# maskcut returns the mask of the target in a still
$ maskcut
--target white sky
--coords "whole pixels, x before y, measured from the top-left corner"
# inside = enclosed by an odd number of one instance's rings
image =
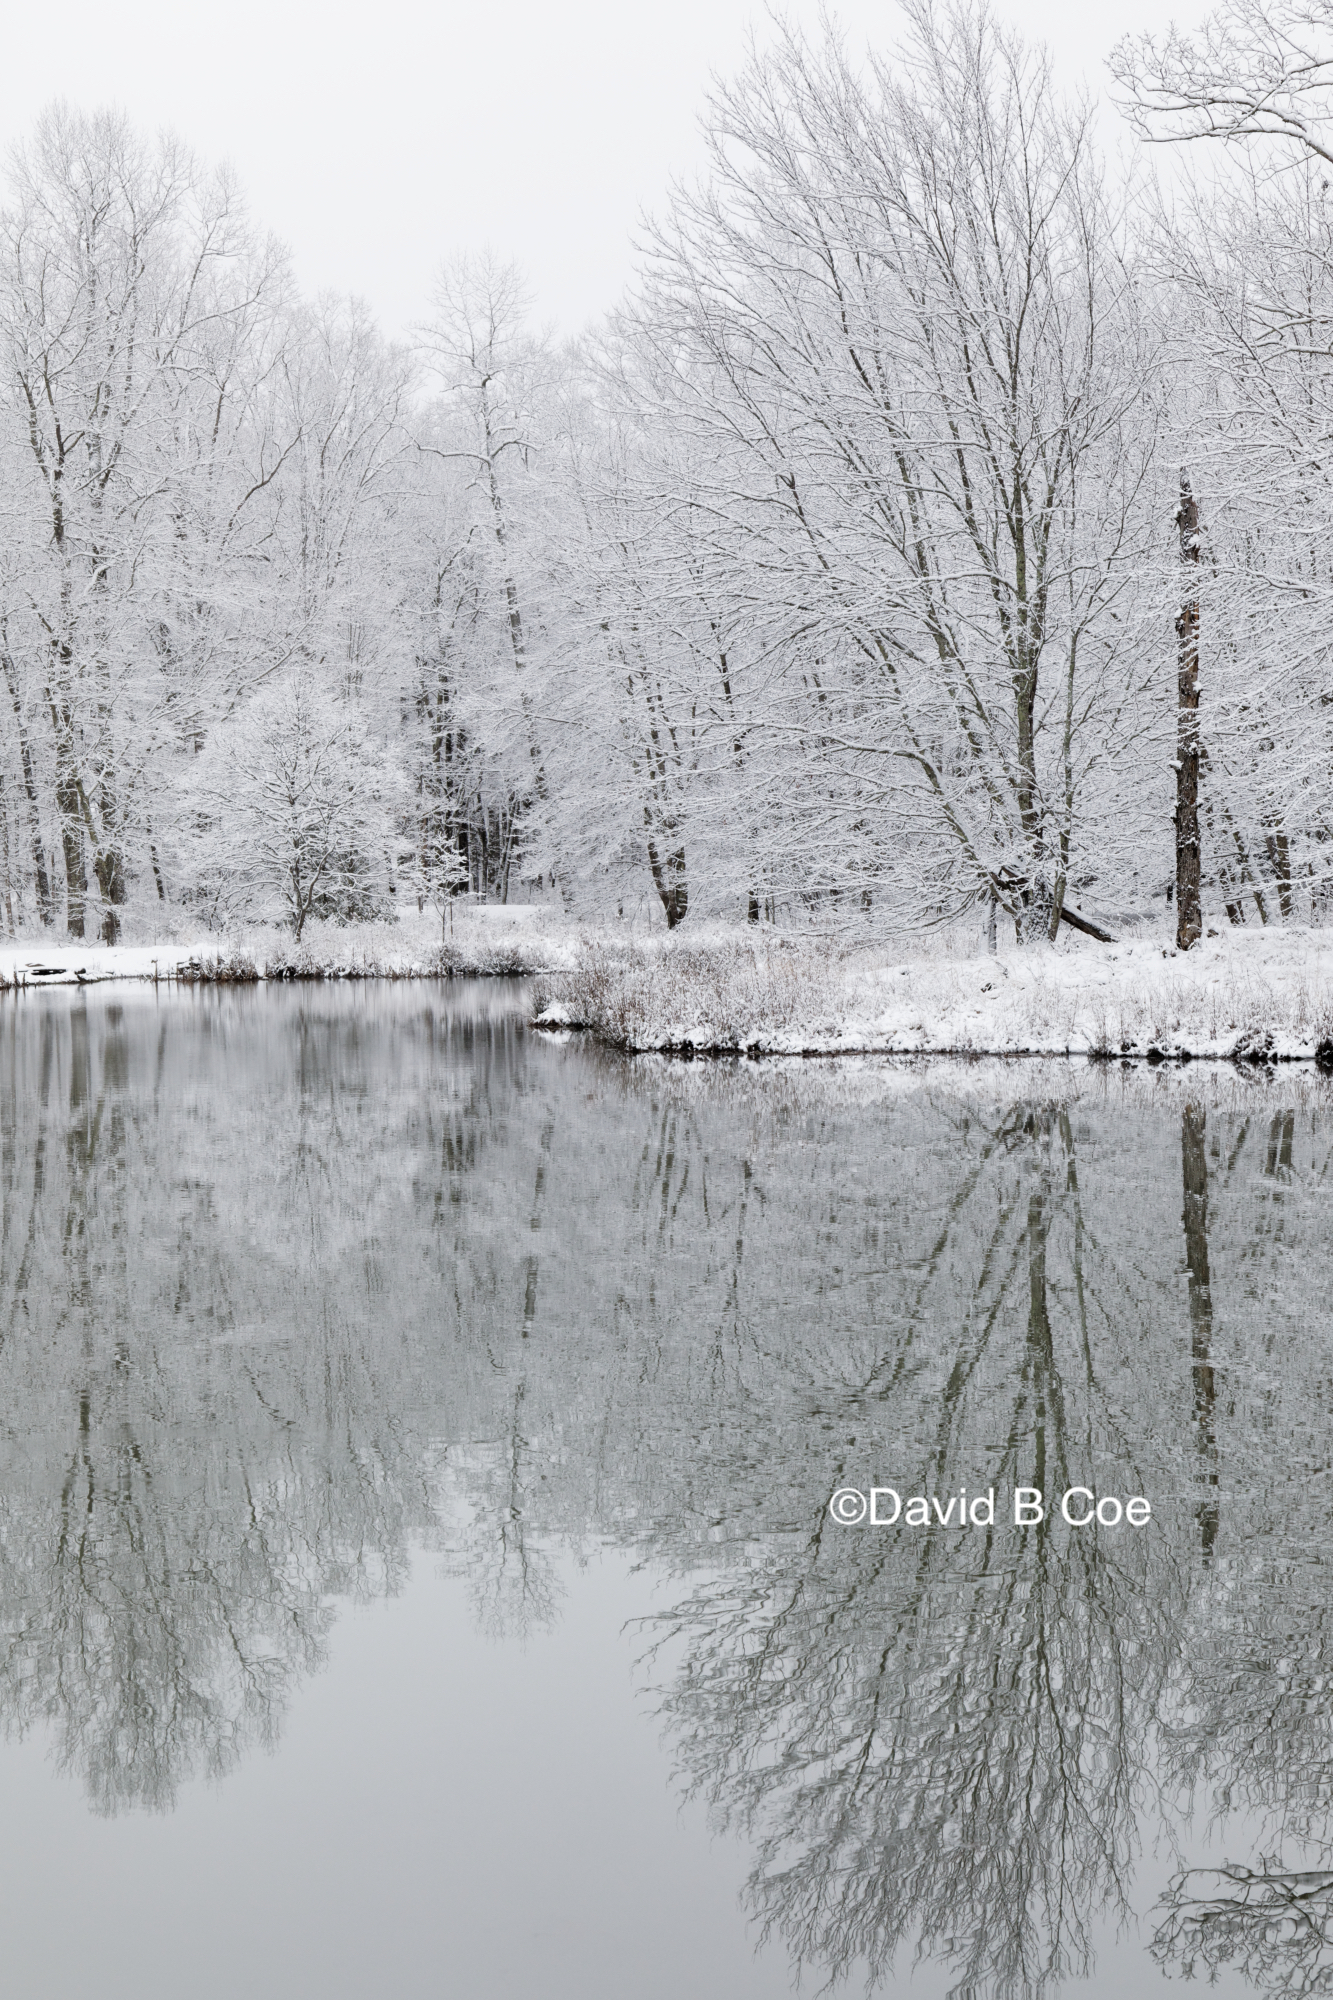
[[[0,81],[0,136],[18,139],[42,107],[58,96],[85,110],[115,103],[148,131],[169,125],[210,162],[228,158],[238,171],[255,218],[291,246],[302,286],[360,292],[393,334],[422,314],[434,269],[445,255],[488,246],[526,270],[540,316],[571,332],[613,304],[631,269],[630,238],[641,210],[659,205],[673,175],[689,172],[698,160],[697,121],[710,74],[738,66],[748,23],[766,20],[757,0],[480,0],[384,0],[354,8],[342,0],[302,6],[291,0],[217,0],[191,8],[158,0],[69,0],[59,9],[10,9]],[[1123,31],[1164,25],[1165,10],[1153,0],[1123,0],[1115,9],[1065,0],[998,0],[996,12],[1051,48],[1061,76],[1103,87],[1105,53]],[[835,10],[853,46],[894,39],[898,16],[892,0],[839,0]],[[789,17],[817,28],[820,0],[789,0]],[[1200,0],[1181,0],[1182,24],[1200,18]]]

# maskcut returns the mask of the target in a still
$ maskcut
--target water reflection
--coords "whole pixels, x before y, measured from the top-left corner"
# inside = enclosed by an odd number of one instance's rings
[[[1041,1994],[1090,1969],[1095,1925],[1134,1910],[1137,1865],[1159,1840],[1182,1842],[1172,1887],[1133,1955],[1181,1972],[1239,1968],[1260,1990],[1333,1991],[1328,1512],[1326,1105],[1319,1087],[1037,1068],[955,1075],[878,1067],[680,1071],[531,1042],[505,993],[408,988],[18,1000],[0,1031],[0,1712],[11,1731],[43,1723],[99,1810],[169,1805],[179,1784],[275,1740],[301,1679],[319,1666],[339,1601],[395,1590],[421,1543],[468,1579],[481,1625],[515,1641],[560,1617],[557,1552],[613,1538],[673,1580],[670,1609],[643,1642],[682,1780],[752,1842],[751,1914],[811,1974],[881,1976],[915,1948],[946,1965],[955,1990]],[[1152,1498],[1149,1529],[1015,1525],[925,1532],[838,1527],[826,1507],[835,1488],[879,1482],[916,1494],[1069,1488]],[[1192,1808],[1261,1829],[1257,1845],[1204,1872],[1184,1848]]]
[[[1333,1869],[1284,1870],[1276,1858],[1260,1857],[1257,1867],[1231,1863],[1220,1868],[1183,1870],[1174,1878],[1165,1898],[1166,1914],[1152,1943],[1153,1956],[1164,1969],[1213,1978],[1223,1969],[1236,1968],[1259,1989],[1310,1997],[1333,1991]]]

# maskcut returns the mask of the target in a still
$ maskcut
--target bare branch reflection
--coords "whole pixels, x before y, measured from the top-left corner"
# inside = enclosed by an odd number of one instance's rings
[[[0,1722],[43,1732],[99,1810],[169,1806],[180,1785],[276,1742],[301,1680],[324,1663],[339,1600],[397,1591],[420,1550],[466,1582],[479,1627],[504,1644],[550,1628],[582,1554],[608,1543],[667,1580],[669,1609],[647,1634],[658,1705],[684,1785],[752,1843],[749,1911],[814,1979],[897,1977],[916,1951],[945,1964],[956,1992],[1043,1994],[1092,1968],[1098,1927],[1136,1913],[1145,1853],[1180,1849],[1172,1888],[1146,1935],[1172,1970],[1233,1965],[1280,1991],[1323,1992],[1333,1793],[1333,1657],[1322,1541],[1330,1493],[1324,1324],[1332,1153],[1320,1094],[1238,1078],[1179,1081],[1055,1067],[945,1074],[893,1066],[677,1069],[530,1044],[505,997],[426,989],[121,999],[49,995],[0,1014]],[[826,1508],[839,1485],[997,1497],[994,1525],[841,1529]],[[1152,1499],[1152,1526],[1067,1525],[1058,1502],[1065,1488]],[[1186,1849],[1189,1814],[1250,1830],[1240,1858],[1205,1878]],[[1015,1526],[1012,1489],[1041,1489],[1047,1518]]]
[[[1293,1996],[1293,2000],[1310,2000],[1333,1991],[1333,1869],[1286,1870],[1272,1857],[1261,1859],[1255,1868],[1233,1863],[1213,1870],[1184,1870],[1174,1878],[1164,1902],[1167,1913],[1152,1942],[1152,1953],[1161,1966],[1190,1978],[1201,1972],[1212,1980],[1224,1969],[1235,1969],[1261,1991]]]

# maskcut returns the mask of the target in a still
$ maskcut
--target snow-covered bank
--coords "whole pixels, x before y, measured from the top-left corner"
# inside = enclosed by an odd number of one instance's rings
[[[538,1021],[547,1028],[584,1027],[625,1050],[807,1054],[865,1053],[1124,1057],[1149,1059],[1314,1060],[1333,1064],[1333,929],[1231,930],[1182,955],[1147,937],[1104,946],[1085,940],[1000,956],[890,959],[871,953],[841,957],[821,949],[743,938],[712,949],[673,944],[654,952],[585,948],[574,971],[539,982]]]
[[[636,943],[617,930],[590,933],[551,908],[494,907],[460,910],[444,940],[433,922],[310,927],[300,944],[273,930],[115,946],[10,942],[0,946],[0,989],[33,991],[47,985],[123,980],[202,983],[275,979],[537,976],[535,1011],[543,1027],[588,1027],[606,1044],[632,1051],[746,1052],[768,1054],[1029,1055],[1275,1061],[1333,1059],[1333,929],[1232,929],[1181,955],[1148,936],[1106,946],[1081,938],[999,955],[891,955],[888,950],[851,953],[765,931],[705,933],[688,943],[658,935]]]
[[[574,965],[578,952],[578,931],[557,913],[533,906],[488,906],[461,910],[442,939],[437,919],[397,924],[308,925],[299,944],[282,931],[254,929],[225,937],[209,934],[139,944],[53,943],[42,936],[0,944],[0,989],[35,989],[46,985],[121,980],[215,983],[279,979],[522,976]]]

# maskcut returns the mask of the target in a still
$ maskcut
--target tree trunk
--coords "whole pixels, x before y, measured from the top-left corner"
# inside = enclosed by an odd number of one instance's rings
[[[151,865],[159,901],[165,904],[168,899],[158,853],[156,847],[151,819],[147,819],[145,828]]]
[[[70,937],[85,937],[85,913],[88,887],[81,787],[75,760],[73,720],[67,708],[53,703],[52,708],[56,737],[56,777],[55,794],[61,825],[61,835],[66,877],[67,909],[67,929]]]
[[[499,551],[512,651],[519,688],[520,704],[528,736],[536,796],[541,805],[546,806],[548,796],[546,775],[531,708],[524,630],[514,570],[510,560],[505,512],[495,466],[495,446],[492,434],[489,400],[483,383],[481,404],[489,495],[492,504],[494,534]]]
[[[1059,918],[1070,927],[1103,943],[1116,942],[1115,938],[1102,927],[1083,917],[1078,913],[1062,903],[1059,912]]]
[[[1266,836],[1265,844],[1276,885],[1281,916],[1284,921],[1290,921],[1293,913],[1292,876],[1289,839],[1280,822],[1273,832]]]
[[[54,918],[53,901],[41,833],[37,786],[31,747],[13,661],[6,644],[0,653],[13,708],[20,753],[20,761],[30,820],[30,833],[39,916],[44,926],[50,927]]]
[[[96,801],[99,836],[95,841],[94,870],[104,907],[99,935],[109,946],[118,942],[121,926],[119,907],[125,905],[126,893],[123,853],[119,836],[119,807],[115,779],[115,753],[112,726],[113,701],[108,662],[108,627],[109,569],[101,543],[102,500],[107,476],[102,467],[100,441],[94,440],[92,450],[97,473],[93,488],[94,543],[91,553],[94,630],[94,676],[97,688],[97,765]]]
[[[1175,826],[1176,862],[1177,947],[1187,951],[1201,936],[1201,866],[1198,800],[1199,786],[1199,606],[1197,572],[1201,557],[1197,504],[1185,468],[1180,469],[1180,504],[1176,514],[1181,561],[1185,571],[1185,595],[1176,623],[1178,646],[1178,711]]]
[[[647,849],[652,877],[667,918],[668,929],[673,929],[686,917],[688,906],[688,891],[684,845],[663,855],[650,831],[647,840]],[[651,817],[645,808],[645,818],[651,827]]]
[[[118,941],[121,925],[117,907],[125,903],[125,884],[122,855],[118,846],[113,845],[100,850],[94,861],[94,870],[105,906],[99,932],[102,941],[112,946]],[[108,795],[104,789],[101,802],[105,813],[108,805]]]
[[[8,800],[5,793],[3,772],[0,772],[0,894],[2,894],[8,934],[12,937],[15,933],[11,876]]]
[[[1183,1217],[1187,1264],[1196,1440],[1206,1492],[1197,1511],[1204,1557],[1209,1555],[1216,1538],[1219,1517],[1217,1456],[1214,1421],[1216,1386],[1211,1356],[1212,1314],[1207,1226],[1208,1175],[1205,1143],[1206,1115],[1201,1106],[1188,1104],[1182,1114]]]

